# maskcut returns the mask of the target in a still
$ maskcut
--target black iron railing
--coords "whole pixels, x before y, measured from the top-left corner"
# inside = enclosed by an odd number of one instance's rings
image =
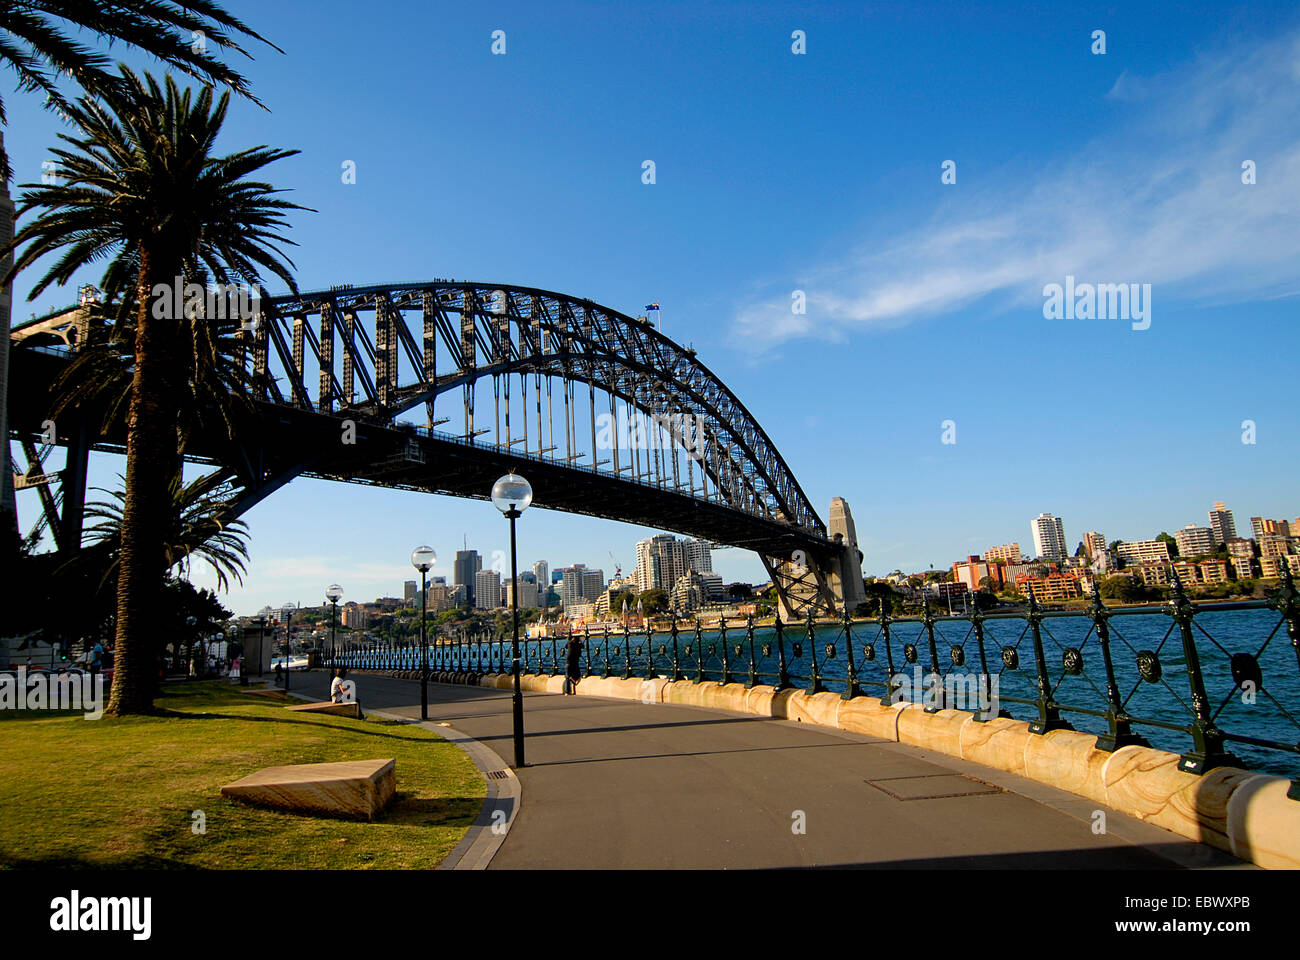
[[[1295,777],[1300,746],[1300,594],[1287,570],[1270,599],[1235,602],[1192,602],[1175,576],[1167,604],[1137,607],[1107,607],[1096,595],[1084,610],[1044,610],[1031,594],[1026,609],[938,616],[926,604],[919,615],[894,616],[886,599],[875,618],[755,626],[752,620],[724,619],[713,625],[673,618],[663,629],[603,628],[582,633],[582,676],[667,679],[836,692],[846,699],[873,695],[885,703],[915,702],[932,712],[948,708],[970,710],[981,723],[1000,716],[1027,719],[1034,734],[1069,728],[1095,734],[1103,751],[1127,745],[1150,745],[1181,754],[1180,769],[1199,774],[1221,765],[1239,765]],[[509,638],[437,639],[430,644],[429,661],[433,673],[504,673],[510,671]],[[337,666],[381,670],[419,670],[419,644],[380,644],[336,656]],[[553,676],[565,673],[565,637],[521,639],[524,672]],[[1292,785],[1291,796],[1300,801],[1300,786]]]

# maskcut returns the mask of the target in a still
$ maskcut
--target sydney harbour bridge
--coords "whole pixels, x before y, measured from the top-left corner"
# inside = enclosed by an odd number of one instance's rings
[[[201,433],[186,446],[186,460],[208,464],[232,493],[229,518],[237,517],[300,476],[483,499],[497,476],[513,467],[532,482],[537,506],[667,530],[758,552],[777,589],[784,618],[852,609],[862,598],[861,558],[847,505],[833,500],[830,527],[821,519],[773,442],[736,396],[697,357],[695,351],[664,336],[648,321],[581,298],[529,287],[436,280],[431,282],[344,286],[257,301],[258,315],[235,335],[234,358],[251,386],[253,414],[232,431]],[[22,445],[27,469],[16,467],[18,488],[35,488],[43,506],[40,518],[62,552],[80,547],[89,450],[124,451],[121,427],[102,432],[87,419],[50,421],[54,383],[80,347],[103,333],[105,323],[92,296],[80,304],[19,325],[11,332],[10,429]],[[65,469],[46,474],[45,460],[54,444],[68,448]]]

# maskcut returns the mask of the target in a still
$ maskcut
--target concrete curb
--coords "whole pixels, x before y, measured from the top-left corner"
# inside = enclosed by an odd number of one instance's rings
[[[522,787],[514,772],[493,750],[444,722],[422,721],[383,711],[365,711],[366,716],[415,725],[435,733],[464,752],[483,776],[486,786],[486,796],[478,815],[460,841],[434,870],[485,870],[505,840],[522,805]],[[289,696],[309,702],[315,699],[290,690]]]

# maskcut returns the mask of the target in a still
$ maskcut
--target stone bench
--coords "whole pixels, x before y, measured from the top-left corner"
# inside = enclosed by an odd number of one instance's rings
[[[330,815],[355,819],[371,820],[388,805],[396,793],[395,759],[386,759],[278,766],[268,767],[221,788],[221,795],[250,804],[293,812]]]
[[[343,702],[323,701],[291,705],[288,709],[296,712],[319,713],[349,717],[360,719],[361,715],[359,701]]]

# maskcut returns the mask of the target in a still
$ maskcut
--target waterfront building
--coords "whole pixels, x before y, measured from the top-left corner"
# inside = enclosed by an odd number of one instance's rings
[[[1232,511],[1228,510],[1224,502],[1215,502],[1212,509],[1208,513],[1209,523],[1216,545],[1222,545],[1237,537],[1235,522]]]
[[[1116,549],[1119,559],[1127,565],[1134,565],[1152,563],[1161,563],[1168,564],[1171,559],[1166,541],[1154,540],[1124,541],[1119,543]]]
[[[670,600],[673,611],[680,616],[688,615],[706,605],[711,600],[708,588],[700,574],[694,571],[690,571],[679,578],[672,590]]]
[[[952,571],[954,580],[965,584],[968,589],[973,592],[978,590],[983,579],[988,576],[993,582],[993,589],[997,591],[1004,582],[1004,565],[996,563],[990,563],[983,560],[977,555],[969,555],[966,561],[953,562]]]
[[[1192,524],[1188,524],[1182,529],[1175,532],[1175,538],[1180,558],[1190,559],[1197,556],[1213,554],[1216,548],[1214,535],[1211,527],[1198,527]]]
[[[1010,564],[1022,564],[1022,555],[1020,545],[1016,542],[988,548],[984,553],[985,559],[991,562],[1000,561]]]
[[[1280,579],[1282,564],[1286,563],[1293,577],[1300,578],[1300,555],[1290,554],[1291,555],[1279,556],[1261,557],[1259,563],[1261,577],[1267,579]]]
[[[1207,585],[1214,585],[1229,582],[1228,562],[1222,560],[1212,559],[1203,561],[1199,564],[1200,572],[1200,581]]]
[[[1229,558],[1234,579],[1239,580],[1249,579],[1255,577],[1255,561],[1251,556],[1233,556]]]
[[[1021,593],[1027,595],[1031,587],[1035,598],[1040,601],[1049,600],[1063,600],[1081,597],[1082,587],[1078,573],[1074,571],[1067,572],[1053,572],[1044,577],[1022,574],[1016,578],[1016,588]]]
[[[1048,513],[1042,513],[1034,520],[1032,528],[1037,559],[1063,560],[1068,554],[1062,519]]]
[[[1167,586],[1171,583],[1170,570],[1170,563],[1144,563],[1135,567],[1145,586]]]
[[[709,593],[710,601],[723,599],[725,592],[722,578],[720,574],[712,572],[700,572],[696,571],[705,585]]]

